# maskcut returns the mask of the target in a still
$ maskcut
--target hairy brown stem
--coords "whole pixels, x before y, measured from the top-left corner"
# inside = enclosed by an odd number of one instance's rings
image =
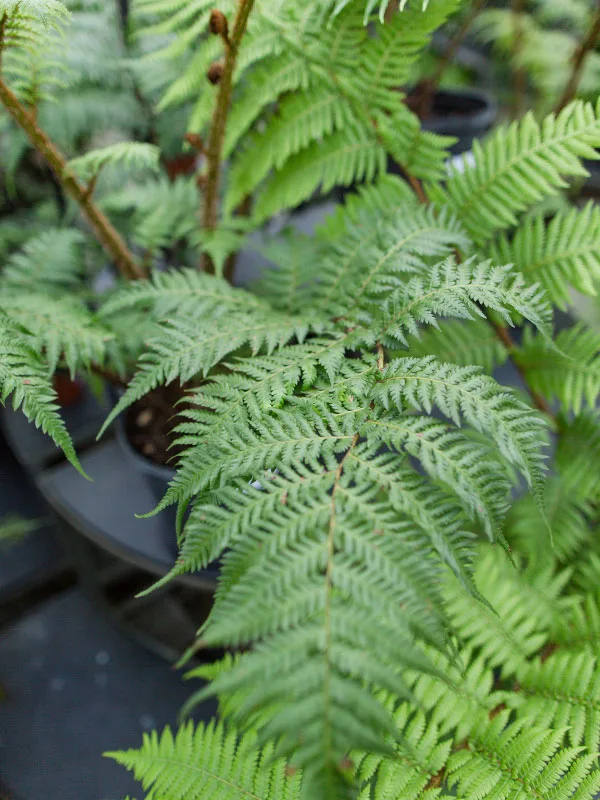
[[[234,72],[240,45],[247,28],[248,19],[254,5],[254,0],[239,0],[239,3],[231,35],[225,40],[226,54],[223,70],[219,83],[219,90],[206,151],[208,165],[203,210],[203,230],[212,231],[216,229],[218,220],[218,202],[221,171],[221,162],[223,146],[232,94]],[[204,271],[214,274],[214,264],[208,255],[204,253],[203,264]]]
[[[444,73],[453,60],[477,16],[486,4],[488,0],[474,0],[462,23],[447,43],[437,67],[431,77],[422,81],[416,92],[418,99],[413,105],[413,109],[422,119],[430,114],[433,104],[433,99]]]
[[[87,189],[73,174],[69,173],[65,157],[38,124],[34,116],[21,102],[8,86],[0,78],[0,101],[17,124],[24,132],[37,152],[41,155],[52,171],[61,187],[73,198],[90,224],[97,239],[123,276],[127,280],[140,279],[146,276],[118,232],[92,199]]]
[[[587,56],[595,47],[600,35],[600,5],[597,5],[596,11],[592,19],[591,25],[586,37],[581,42],[574,54],[572,60],[572,72],[556,107],[555,112],[558,113],[573,100],[576,95],[581,79]]]

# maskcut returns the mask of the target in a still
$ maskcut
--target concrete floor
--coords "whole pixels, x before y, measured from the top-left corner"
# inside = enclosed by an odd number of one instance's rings
[[[193,689],[169,665],[118,630],[75,588],[69,588],[38,604],[0,629],[0,686],[7,695],[0,699],[0,800],[121,800],[128,795],[140,798],[141,792],[124,769],[101,756],[104,751],[138,746],[144,731],[176,722],[178,711]],[[0,597],[65,561],[64,555],[51,527],[46,527],[8,550],[0,551]],[[26,484],[25,477],[5,446],[0,443],[0,517],[14,510],[31,517],[44,516],[45,509]],[[213,707],[203,708],[198,716],[208,718],[214,711]]]

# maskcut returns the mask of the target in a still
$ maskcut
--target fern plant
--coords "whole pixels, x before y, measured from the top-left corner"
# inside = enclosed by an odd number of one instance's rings
[[[597,589],[600,559],[595,538],[599,445],[597,336],[581,324],[554,334],[552,305],[568,308],[572,290],[594,293],[599,219],[591,206],[546,220],[543,204],[558,197],[600,147],[600,107],[578,100],[541,120],[530,115],[499,129],[450,172],[445,166],[449,141],[423,133],[398,91],[432,34],[459,2],[407,3],[405,8],[359,0],[288,3],[138,0],[131,33],[145,53],[137,65],[128,59],[139,92],[158,92],[161,71],[169,85],[152,118],[155,123],[179,105],[191,113],[186,140],[194,152],[194,175],[169,176],[159,141],[112,142],[66,154],[38,117],[34,101],[10,72],[0,72],[0,101],[13,123],[48,166],[72,205],[76,228],[48,226],[20,246],[6,245],[0,304],[3,396],[18,404],[77,460],[53,403],[49,378],[58,366],[120,379],[125,389],[105,425],[151,391],[175,384],[186,393],[177,428],[177,473],[156,511],[176,503],[180,555],[164,582],[220,559],[220,585],[197,645],[230,649],[222,663],[192,673],[209,681],[190,699],[190,707],[213,693],[220,697],[224,722],[148,736],[140,750],[114,755],[137,775],[149,797],[388,798],[491,800],[591,798],[598,788],[599,678],[595,655],[600,623]],[[321,191],[364,181],[310,238],[290,230],[266,249],[273,266],[251,291],[230,285],[231,257],[249,232]],[[26,61],[49,36],[68,36],[60,3],[4,0],[0,5],[4,47]],[[92,290],[101,253],[120,275],[103,295]],[[493,369],[509,361],[523,383],[518,391],[497,381]],[[388,158],[399,164],[403,178],[385,174]]]

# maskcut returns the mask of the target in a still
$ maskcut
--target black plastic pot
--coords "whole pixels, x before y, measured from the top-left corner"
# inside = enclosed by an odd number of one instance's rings
[[[457,141],[451,149],[452,154],[462,153],[470,149],[474,139],[482,137],[491,130],[498,116],[498,105],[494,97],[490,93],[477,89],[469,88],[467,89],[440,89],[434,94],[432,113],[422,121],[422,129],[438,134],[457,137]]]

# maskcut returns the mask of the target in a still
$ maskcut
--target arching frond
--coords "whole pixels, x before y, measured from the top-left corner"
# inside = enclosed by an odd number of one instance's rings
[[[26,338],[15,324],[5,314],[0,314],[0,383],[1,399],[4,404],[8,397],[12,395],[12,403],[15,409],[21,408],[28,419],[50,436],[58,447],[62,449],[68,459],[80,473],[84,474],[65,426],[58,412],[56,396],[49,379],[47,368],[38,355],[30,346]]]
[[[107,168],[124,170],[128,173],[144,174],[149,172],[154,173],[158,172],[160,152],[158,146],[137,142],[122,142],[91,151],[68,162],[68,168],[83,179],[90,179],[98,176],[101,170]]]
[[[537,287],[527,287],[520,276],[515,274],[507,267],[495,267],[488,262],[476,263],[473,258],[459,265],[451,258],[431,267],[428,278],[413,277],[391,293],[381,304],[375,315],[380,321],[370,320],[373,339],[389,343],[392,347],[398,343],[407,345],[407,335],[417,336],[421,324],[436,324],[436,317],[453,317],[472,320],[482,316],[480,306],[485,306],[497,312],[511,325],[511,311],[515,310],[533,323],[544,335],[548,335],[551,312],[543,294]]]
[[[517,361],[525,371],[529,383],[533,389],[549,399],[557,398],[566,412],[571,410],[578,414],[585,403],[591,408],[595,408],[600,391],[600,335],[580,324],[570,329],[561,331],[554,339],[555,347],[550,350],[550,344],[540,336],[535,336],[529,328],[525,330],[523,345],[515,356]]]
[[[543,198],[554,194],[568,185],[563,177],[587,175],[581,159],[597,159],[595,148],[600,144],[600,123],[592,105],[577,101],[568,106],[557,116],[549,115],[540,125],[531,113],[508,127],[501,127],[481,146],[476,140],[473,146],[474,166],[465,162],[461,170],[454,169],[444,189],[436,187],[434,196],[455,210],[468,231],[476,241],[481,243],[491,238],[495,232],[514,227],[518,214]]]
[[[522,471],[538,496],[543,482],[543,458],[539,450],[540,430],[545,424],[531,409],[474,367],[457,367],[441,363],[432,357],[421,359],[402,358],[394,360],[383,370],[373,391],[374,399],[388,409],[392,404],[402,411],[406,406],[431,413],[434,405],[459,426],[462,417],[477,430],[492,436],[504,457]]]
[[[75,287],[79,282],[83,269],[81,255],[81,246],[85,240],[82,234],[74,229],[49,229],[27,241],[23,248],[10,256],[6,261],[3,267],[0,280],[2,286],[11,290],[43,292],[50,294],[56,294]]]
[[[598,496],[598,482],[596,478],[597,470],[600,466],[600,421],[597,411],[590,410],[583,412],[573,419],[568,421],[564,418],[560,420],[560,430],[561,434],[558,441],[556,455],[556,465],[566,491],[579,500],[595,500]]]
[[[299,800],[301,775],[289,773],[283,760],[272,760],[273,747],[259,749],[252,734],[239,738],[233,733],[226,730],[222,723],[200,724],[196,726],[188,722],[174,734],[167,727],[159,737],[156,733],[145,734],[140,749],[105,754],[130,770],[148,793],[147,798],[187,797],[196,800],[209,796],[215,800],[237,800],[242,797],[258,800]]]
[[[540,283],[553,303],[563,309],[572,302],[570,286],[587,295],[596,295],[595,284],[600,277],[600,210],[589,203],[581,210],[574,209],[558,213],[546,227],[543,214],[525,218],[513,237],[502,236],[491,248],[492,258],[500,263],[513,263],[527,281]]]
[[[58,298],[39,293],[4,292],[0,297],[0,303],[6,314],[14,320],[29,334],[30,346],[39,352],[43,352],[50,371],[53,372],[60,361],[64,360],[73,375],[79,365],[88,366],[93,362],[103,363],[106,344],[112,334],[98,322],[81,301],[68,296]]]

